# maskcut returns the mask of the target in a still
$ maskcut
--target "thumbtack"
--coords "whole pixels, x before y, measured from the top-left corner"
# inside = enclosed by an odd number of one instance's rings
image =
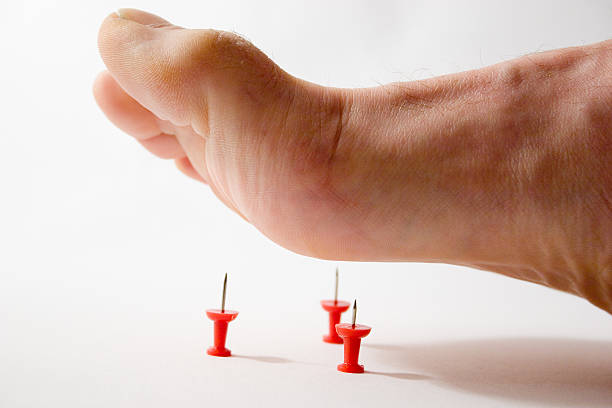
[[[329,321],[328,334],[323,336],[323,341],[329,343],[342,344],[343,342],[336,332],[336,325],[340,322],[341,314],[350,308],[350,303],[342,300],[338,300],[338,269],[336,266],[335,277],[335,283],[334,300],[322,300],[320,303],[324,310],[328,312],[329,316]]]
[[[231,356],[231,351],[225,347],[228,325],[228,323],[236,318],[238,314],[238,311],[226,310],[225,308],[227,281],[227,272],[224,276],[221,306],[221,309],[209,309],[205,311],[208,318],[214,321],[214,346],[207,349],[207,354],[220,357],[227,357]]]
[[[364,365],[358,364],[358,360],[360,348],[361,339],[369,334],[372,328],[366,325],[356,324],[357,303],[355,299],[353,306],[352,323],[340,323],[335,326],[337,333],[342,339],[344,343],[344,362],[338,365],[337,370],[348,373],[364,373]]]

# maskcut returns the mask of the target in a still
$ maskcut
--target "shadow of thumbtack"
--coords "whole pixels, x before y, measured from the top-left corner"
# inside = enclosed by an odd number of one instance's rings
[[[401,351],[405,350],[405,346],[394,345],[382,344],[364,344],[364,347],[373,349],[389,351]]]
[[[272,356],[259,356],[239,355],[233,354],[232,357],[255,361],[258,362],[276,364],[286,364],[290,363],[314,366],[321,366],[325,367],[326,366],[318,363],[298,361],[288,359],[280,357]]]
[[[239,358],[260,362],[277,364],[282,363],[294,363],[294,361],[285,358],[272,356],[257,356],[237,355],[233,355],[234,357]]]
[[[411,381],[420,380],[428,380],[433,378],[428,376],[418,374],[410,373],[395,373],[381,372],[369,371],[365,371],[365,374],[377,375],[382,376],[394,378],[404,380],[413,380]]]

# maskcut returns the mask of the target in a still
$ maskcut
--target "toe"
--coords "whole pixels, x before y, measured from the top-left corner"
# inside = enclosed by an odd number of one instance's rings
[[[185,89],[189,89],[186,76],[181,69],[181,56],[186,51],[187,35],[169,35],[174,31],[189,32],[175,26],[156,16],[133,9],[123,9],[108,16],[101,25],[98,37],[99,50],[103,60],[109,70],[120,85],[124,89],[145,107],[164,120],[171,120],[175,125],[185,126],[189,124],[189,110],[190,104]]]
[[[98,75],[94,83],[94,96],[99,106],[112,123],[125,132],[134,137],[148,150],[155,155],[164,159],[172,159],[184,157],[185,153],[174,136],[163,132],[160,126],[161,121],[124,91],[109,73],[105,71]]]
[[[185,175],[191,178],[201,182],[206,183],[202,176],[197,172],[187,157],[183,157],[175,160],[175,164],[178,169]]]
[[[204,136],[208,134],[207,112],[210,107],[208,99],[214,88],[226,96],[235,94],[235,98],[221,98],[229,103],[244,99],[245,93],[254,96],[264,93],[276,96],[278,91],[274,85],[285,74],[271,60],[249,42],[232,33],[206,29],[200,30],[183,29],[153,15],[136,10],[127,9],[106,17],[100,28],[98,38],[99,49],[104,63],[122,88],[142,105],[161,119],[169,121],[178,126],[191,126],[199,134]],[[262,104],[259,97],[257,103]]]
[[[162,132],[159,126],[157,117],[145,108],[123,90],[108,71],[101,72],[94,82],[93,91],[96,101],[109,120],[120,129],[134,137],[141,140],[150,138],[158,135]]]
[[[166,134],[161,134],[152,138],[141,140],[139,140],[140,144],[156,156],[163,159],[177,159],[185,157],[186,155],[183,149],[177,140],[175,136]]]
[[[178,168],[185,174],[190,177],[198,179],[197,177],[194,177],[193,172],[207,183],[215,195],[227,206],[246,220],[246,218],[239,210],[233,201],[224,189],[222,183],[219,183],[215,175],[209,172],[206,162],[206,142],[203,138],[196,134],[189,128],[179,128],[176,136],[183,149],[187,154],[186,160],[181,160],[176,162]]]

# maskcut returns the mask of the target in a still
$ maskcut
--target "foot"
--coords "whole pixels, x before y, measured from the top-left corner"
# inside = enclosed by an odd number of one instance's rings
[[[533,55],[479,70],[423,81],[389,85],[368,89],[340,89],[323,87],[300,80],[283,71],[254,46],[237,35],[220,31],[183,29],[148,13],[127,9],[106,18],[99,32],[99,49],[109,71],[101,73],[94,85],[95,98],[110,120],[157,156],[175,160],[177,167],[188,176],[208,184],[220,200],[280,245],[301,254],[328,259],[448,262],[486,269],[575,293],[612,313],[612,66],[612,42]]]

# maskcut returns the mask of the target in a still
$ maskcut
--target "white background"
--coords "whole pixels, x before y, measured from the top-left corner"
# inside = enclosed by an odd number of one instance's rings
[[[609,0],[593,1],[216,1],[134,1],[130,3],[38,0],[4,4],[1,27],[0,105],[0,407],[92,407],[397,406],[431,407],[612,406],[612,316],[573,296],[488,273],[455,266],[428,264],[341,263],[341,298],[359,298],[359,321],[374,327],[360,354],[369,374],[352,376],[335,371],[343,350],[320,341],[327,320],[317,301],[332,295],[334,263],[305,258],[278,247],[221,205],[206,188],[182,176],[171,163],[156,159],[106,121],[91,97],[91,82],[103,66],[96,49],[96,32],[104,16],[120,6],[143,8],[184,26],[233,30],[246,36],[291,74],[322,84],[348,87],[422,78],[479,67],[535,51],[599,41],[612,37],[612,4]],[[239,357],[223,360],[203,355],[212,340],[212,327],[203,310],[218,307],[223,273],[229,272],[228,305],[241,313],[230,326],[229,345]]]

